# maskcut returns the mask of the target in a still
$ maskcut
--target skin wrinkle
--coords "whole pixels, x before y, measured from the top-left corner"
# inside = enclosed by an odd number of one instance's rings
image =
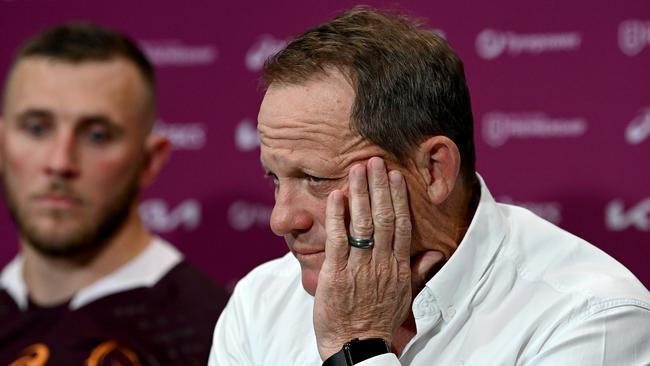
[[[340,130],[339,117],[337,114],[344,114],[348,117],[352,115],[353,105],[345,106],[346,101],[336,97],[332,107],[325,110],[309,110],[309,114],[325,114],[325,118],[321,118],[312,120],[307,119],[302,121],[305,124],[299,128],[294,126],[292,131],[297,137],[289,137],[285,135],[284,129],[280,126],[269,124],[269,127],[260,126],[260,136],[267,134],[271,137],[273,131],[285,138],[299,140],[309,140],[311,137],[305,137],[302,133],[313,133],[317,135],[324,135],[328,140],[330,136],[323,128],[324,124],[336,130]],[[347,134],[332,142],[338,144],[344,143],[338,156],[343,157],[346,153],[364,149],[366,145],[374,145],[377,149],[377,156],[384,155],[386,151],[372,143],[355,131],[352,121],[348,121],[348,125]],[[354,82],[350,78],[347,72],[343,73],[337,68],[328,67],[323,73],[317,74],[300,84],[304,89],[306,93],[311,92],[313,88],[309,86],[309,82],[326,80],[330,78],[335,78],[343,82],[353,89],[356,87]],[[342,165],[346,165],[363,160],[367,160],[367,158],[353,158],[337,162]],[[274,87],[291,86],[295,86],[295,84],[283,83],[275,83]],[[284,120],[279,121],[291,120],[293,116],[289,116]],[[318,143],[318,138],[314,140]],[[314,149],[314,145],[309,147]]]
[[[259,126],[260,139],[271,139],[283,141],[283,140],[303,142],[309,141],[321,143],[323,139],[328,140],[333,140],[331,131],[336,131],[336,126],[322,121],[294,120],[294,124],[289,123],[282,125]],[[280,117],[289,120],[296,117],[286,116]]]
[[[288,127],[283,127],[269,128],[268,131],[276,131],[277,133],[270,133],[265,131],[265,128],[260,128],[260,143],[269,149],[279,152],[286,151],[291,155],[296,149],[307,148],[322,151],[327,151],[328,147],[323,142],[323,140],[327,141],[331,139],[329,134],[315,129],[309,129],[314,125],[309,122],[298,122],[299,124]]]
[[[308,149],[329,152],[332,146],[340,145],[341,142],[345,142],[340,149],[331,157],[336,166],[346,166],[345,175],[346,177],[350,167],[355,163],[359,163],[368,160],[370,156],[380,156],[387,155],[385,151],[357,134],[346,134],[349,138],[343,137],[339,139],[332,139],[331,135],[318,128],[317,123],[307,122],[304,125],[287,127],[283,129],[275,129],[260,125],[259,129],[260,133],[260,140],[262,145],[269,149],[271,155],[279,154],[284,150],[288,150],[289,155],[295,151],[296,146],[292,144],[287,144],[287,141],[297,141],[302,148],[303,144]],[[321,158],[322,162],[327,165],[332,162],[325,158]],[[282,138],[273,136],[269,131],[278,131],[275,135],[282,136]],[[332,140],[331,143],[325,144],[321,142],[324,140]],[[293,148],[281,147],[277,145],[289,145]],[[373,153],[368,154],[366,149],[372,149]],[[290,130],[290,133],[284,134],[285,130]],[[295,134],[297,137],[287,136]],[[320,156],[313,156],[319,159]]]
[[[323,164],[325,171],[330,166],[346,166],[343,173],[335,178],[342,178],[347,177],[348,172],[352,165],[367,160],[372,156],[379,156],[384,155],[385,151],[364,139],[359,135],[354,135],[347,133],[341,138],[332,138],[332,134],[341,128],[331,123],[315,122],[304,120],[299,120],[297,125],[278,127],[271,124],[267,126],[260,124],[259,128],[261,145],[268,149],[270,156],[281,156],[286,160],[290,160],[293,153],[298,149],[308,149],[330,153],[333,146],[339,146],[341,141],[345,141],[341,149],[327,157],[313,154],[308,158],[317,159]],[[305,164],[297,161],[291,163],[300,166],[306,171],[311,171],[306,166],[312,164]],[[331,129],[321,129],[322,125],[328,125]],[[372,149],[373,153],[368,154],[368,149]],[[283,155],[285,151],[288,158]]]

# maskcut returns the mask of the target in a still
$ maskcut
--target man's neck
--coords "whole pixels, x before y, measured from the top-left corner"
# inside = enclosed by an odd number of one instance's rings
[[[80,261],[76,258],[55,258],[44,255],[25,242],[21,240],[22,255],[24,259],[23,276],[30,298],[35,304],[43,306],[52,306],[69,301],[77,292],[107,275],[128,262],[142,252],[147,246],[151,240],[151,235],[144,227],[138,218],[127,220],[123,226],[110,238],[108,243],[99,251],[86,260]]]
[[[408,343],[417,333],[415,321],[412,313],[410,313],[406,321],[398,328],[393,337],[393,340],[391,346],[391,350],[399,357],[402,353]]]
[[[480,185],[477,179],[473,179],[468,183],[463,183],[469,187],[456,190],[455,197],[451,198],[452,204],[447,206],[445,210],[438,211],[434,214],[443,215],[431,221],[439,224],[430,229],[428,237],[437,239],[436,247],[429,249],[441,251],[447,259],[432,266],[426,277],[419,281],[412,282],[412,294],[411,303],[429,280],[443,267],[458,247],[465,235],[477,209],[480,199]],[[399,356],[412,338],[416,336],[417,332],[416,324],[412,312],[408,318],[395,332],[391,347],[393,351]],[[448,223],[446,227],[441,223]]]

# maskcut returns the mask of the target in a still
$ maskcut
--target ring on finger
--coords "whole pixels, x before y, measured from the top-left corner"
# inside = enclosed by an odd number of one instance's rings
[[[371,236],[371,238],[359,238],[349,235],[348,237],[348,241],[349,245],[360,249],[372,249],[374,245],[374,240]]]

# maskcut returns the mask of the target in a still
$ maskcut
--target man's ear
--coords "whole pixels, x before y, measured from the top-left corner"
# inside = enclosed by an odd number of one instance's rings
[[[437,205],[445,201],[449,196],[457,183],[459,178],[461,159],[457,145],[450,138],[443,136],[433,136],[421,143],[418,149],[418,170],[427,184],[427,189],[428,195],[432,203]]]
[[[143,160],[140,181],[140,187],[146,187],[152,183],[168,159],[171,151],[171,142],[167,137],[159,134],[151,133],[146,139],[144,149],[145,156]]]

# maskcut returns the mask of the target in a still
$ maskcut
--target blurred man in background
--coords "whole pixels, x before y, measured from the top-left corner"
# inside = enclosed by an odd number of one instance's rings
[[[284,237],[291,253],[258,267],[241,280],[216,326],[210,365],[299,365],[326,366],[377,365],[445,366],[456,365],[650,365],[650,293],[627,269],[600,250],[522,208],[496,203],[482,178],[476,174],[472,110],[462,62],[442,38],[408,18],[361,8],[354,9],[303,34],[266,62],[263,75],[268,86],[258,117],[262,164],[275,185],[275,202],[270,223],[275,233]]]
[[[200,365],[206,362],[214,323],[226,300],[225,293],[185,261],[178,249],[148,231],[138,215],[138,198],[140,190],[152,182],[166,161],[171,147],[168,139],[151,133],[156,116],[155,78],[151,63],[127,36],[89,24],[68,24],[46,30],[23,45],[12,65],[5,87],[0,132],[0,159],[5,201],[19,231],[20,253],[3,269],[0,279],[0,364],[39,365]]]

